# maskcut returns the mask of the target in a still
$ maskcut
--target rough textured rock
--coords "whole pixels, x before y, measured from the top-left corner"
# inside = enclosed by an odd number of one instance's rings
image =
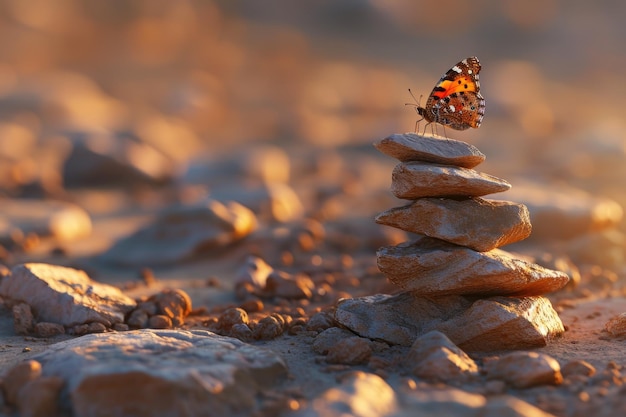
[[[90,217],[85,210],[74,204],[66,202],[49,200],[29,200],[11,199],[2,201],[2,209],[0,213],[0,242],[5,242],[15,238],[16,230],[23,236],[33,233],[40,236],[51,236],[63,240],[69,240],[87,236],[91,233],[92,225]]]
[[[355,336],[354,333],[344,329],[336,327],[331,327],[319,333],[314,339],[312,347],[315,352],[322,355],[326,355],[330,349],[342,340],[346,338]]]
[[[565,273],[548,269],[516,258],[504,251],[497,249],[487,252],[479,252],[432,238],[422,237],[414,241],[395,246],[381,248],[377,253],[378,268],[395,284],[407,290],[417,291],[421,295],[449,295],[453,294],[476,295],[513,295],[520,296],[537,295],[556,290],[565,286],[570,278]]]
[[[243,183],[266,184],[286,183],[290,180],[291,165],[290,156],[284,149],[279,146],[263,144],[249,144],[236,153],[218,154],[210,161],[202,160],[195,162],[191,161],[191,166],[185,174],[184,183],[210,184],[212,188],[222,186],[230,181],[239,186]]]
[[[506,201],[487,200],[478,197],[458,200],[439,198],[422,198],[409,205],[390,209],[378,215],[375,219],[377,223],[399,228],[403,230],[435,238],[483,252],[511,243],[523,240],[530,235],[532,228],[527,208],[523,205]]]
[[[283,325],[284,323],[283,321],[272,315],[265,317],[258,322],[254,327],[252,331],[252,337],[257,340],[270,340],[275,338],[279,336],[283,333],[284,329]]]
[[[12,311],[14,323],[14,329],[16,334],[25,335],[31,334],[34,328],[35,321],[30,306],[26,303],[20,303],[13,306]]]
[[[557,313],[548,299],[540,296],[518,298],[497,296],[474,301],[472,305],[459,316],[451,319],[440,325],[437,329],[444,333],[456,344],[465,351],[482,351],[524,349],[544,346],[551,340],[563,334],[565,330]]]
[[[2,279],[0,283],[0,295],[15,303],[24,302],[28,304],[35,313],[35,317],[37,321],[57,323],[67,327],[94,322],[102,323],[109,328],[115,323],[123,323],[125,314],[135,307],[135,301],[123,294],[118,288],[91,280],[84,271],[53,265],[32,263],[19,265],[13,267],[11,275]]]
[[[479,394],[467,392],[456,388],[447,387],[421,386],[419,388],[404,393],[401,399],[403,404],[403,410],[393,416],[396,417],[427,416],[427,417],[448,416],[481,417],[481,412],[487,402],[485,397]]]
[[[311,401],[309,405],[294,415],[298,417],[337,417],[349,415],[358,417],[377,416],[390,416],[397,411],[399,406],[397,397],[392,387],[385,382],[382,378],[374,374],[358,371],[350,374],[342,380],[338,386],[329,389]]]
[[[17,365],[10,369],[4,376],[4,382],[2,386],[5,400],[9,405],[17,405],[20,390],[30,382],[39,378],[42,374],[42,368],[40,363],[34,360],[28,360]]]
[[[187,293],[180,289],[164,289],[164,290],[151,296],[148,300],[156,305],[156,315],[163,315],[169,318],[174,326],[178,327],[182,325],[185,319],[192,309],[192,304],[191,299]]]
[[[43,321],[35,324],[34,328],[34,332],[36,336],[44,338],[49,338],[57,336],[65,333],[65,327],[61,324],[49,322],[43,322]],[[84,327],[89,325],[83,324]]]
[[[235,202],[222,203],[215,200],[210,200],[206,203],[169,209],[161,215],[152,223],[129,236],[117,242],[106,252],[101,256],[103,260],[116,264],[148,266],[170,264],[187,260],[212,253],[242,239],[256,229],[257,222],[253,213],[247,208]]]
[[[456,196],[467,197],[471,196],[476,197],[508,190],[512,187],[507,181],[490,175],[465,168],[418,162],[399,163],[393,170],[391,190],[396,197],[404,199],[417,199],[423,197],[446,197]]]
[[[58,402],[59,395],[64,383],[62,379],[58,377],[42,377],[29,382],[20,389],[17,400],[17,408],[21,417],[56,417],[61,415]]]
[[[240,187],[242,185],[234,186],[224,186],[213,189],[210,195],[213,199],[224,201],[235,201],[250,209],[261,219],[269,221],[287,222],[302,218],[304,212],[304,208],[297,194],[289,185],[280,183],[273,183],[251,188]]]
[[[626,336],[626,312],[618,315],[610,319],[605,325],[605,329],[611,336],[616,337],[622,337]]]
[[[477,166],[485,160],[485,156],[475,147],[465,142],[449,139],[445,141],[437,138],[422,136],[410,133],[404,134],[394,134],[384,139],[375,142],[374,145],[380,152],[397,159],[403,162],[416,161],[428,162],[470,168]]]
[[[186,415],[203,416],[226,415],[240,416],[249,415],[256,405],[256,397],[263,389],[268,388],[286,375],[286,367],[282,359],[271,351],[249,345],[234,339],[204,331],[158,330],[139,330],[130,332],[90,335],[52,345],[48,350],[34,358],[42,364],[44,375],[61,377],[66,383],[62,397],[68,401],[73,414],[85,417],[107,415],[158,415],[166,417]]]
[[[468,355],[451,342],[449,338],[442,333],[437,331],[430,331],[417,339],[412,345],[407,357],[406,363],[406,367],[412,370],[413,374],[420,378],[432,381],[450,382],[457,381],[462,381],[478,375],[478,366]]]
[[[565,287],[569,280],[567,275],[518,258],[497,248],[527,238],[532,230],[528,210],[523,204],[483,199],[479,196],[510,190],[511,185],[505,180],[471,169],[483,161],[484,157],[478,150],[465,143],[413,135],[394,135],[374,144],[380,151],[401,161],[393,170],[391,190],[396,197],[415,201],[406,206],[393,208],[377,215],[376,222],[419,235],[414,241],[382,247],[377,253],[378,268],[390,281],[406,292],[394,296],[380,295],[340,301],[335,311],[335,321],[359,335],[396,344],[409,345],[429,331],[439,330],[462,349],[477,351],[511,349],[545,345],[549,340],[565,331],[563,325],[549,301],[539,295]],[[438,360],[453,372],[462,373],[455,367],[461,356],[458,352],[445,346],[434,350],[429,365]],[[434,366],[432,371],[425,371],[429,378],[438,378],[437,371]],[[429,354],[412,355],[416,360]]]
[[[619,269],[626,261],[626,235],[619,230],[614,229],[590,233],[571,239],[566,242],[562,241],[553,242],[557,247],[561,248],[574,261],[579,264],[594,264]]]
[[[264,294],[268,296],[285,298],[290,299],[308,299],[312,297],[312,292],[315,287],[314,283],[307,275],[301,274],[292,275],[282,271],[274,271],[268,276],[264,290]]]
[[[544,411],[522,400],[510,395],[502,395],[490,398],[485,406],[482,410],[480,417],[554,417],[554,415]]]
[[[273,271],[274,269],[261,258],[256,256],[248,256],[242,266],[238,270],[235,276],[234,281],[235,287],[244,284],[250,284],[259,289],[265,287],[266,281],[268,277]]]
[[[559,363],[553,358],[545,354],[534,352],[526,352],[520,351],[507,354],[495,360],[487,362],[485,369],[488,378],[504,380],[508,384],[516,388],[526,388],[543,385],[559,385],[563,380]]]
[[[176,173],[177,164],[167,155],[157,149],[153,146],[127,134],[96,135],[88,135],[79,134],[72,138],[72,148],[63,166],[63,181],[66,186],[106,185],[161,184],[173,178]]]
[[[218,319],[218,331],[222,334],[228,334],[231,330],[234,325],[241,324],[248,325],[249,321],[248,315],[246,311],[240,308],[229,308],[220,315]]]
[[[333,346],[329,349],[326,358],[327,363],[355,365],[366,363],[369,359],[371,357],[372,351],[369,340],[367,339],[356,336],[352,336],[340,340]]]
[[[596,372],[595,367],[586,361],[582,360],[574,360],[565,364],[561,369],[562,374],[564,377],[579,376],[593,376]]]
[[[623,217],[623,210],[619,203],[607,198],[593,196],[582,190],[574,188],[569,188],[563,184],[559,184],[558,187],[545,184],[535,184],[517,180],[515,187],[506,194],[507,199],[518,201],[526,205],[530,213],[530,217],[533,227],[532,239],[544,240],[569,239],[592,232],[602,231],[619,226]]]
[[[564,329],[561,321],[548,300],[542,297],[530,297],[518,298],[498,296],[480,300],[474,298],[461,296],[431,297],[420,297],[407,291],[397,295],[378,295],[344,300],[338,303],[335,313],[335,320],[343,326],[363,337],[381,340],[391,344],[411,346],[418,337],[432,330],[439,330],[464,351],[490,351],[527,348],[545,346],[549,340],[563,333]]]

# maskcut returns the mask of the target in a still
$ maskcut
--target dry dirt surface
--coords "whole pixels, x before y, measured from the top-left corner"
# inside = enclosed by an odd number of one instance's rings
[[[315,2],[235,1],[124,2],[0,0],[0,415],[63,417],[114,416],[514,416],[603,417],[626,415],[626,226],[623,220],[626,148],[622,98],[623,43],[625,2],[604,9],[589,1],[452,2],[442,19],[440,2]],[[481,128],[456,131],[416,120],[415,106],[423,105],[441,74],[461,59],[475,55],[481,59],[480,88],[487,104]]]

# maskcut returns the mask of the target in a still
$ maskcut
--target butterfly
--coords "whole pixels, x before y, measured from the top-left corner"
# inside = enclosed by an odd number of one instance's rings
[[[481,66],[477,57],[469,57],[459,62],[443,75],[434,88],[428,98],[424,107],[417,104],[412,104],[420,116],[430,124],[434,122],[457,130],[465,130],[471,127],[478,128],[481,124],[485,111],[485,101],[480,92],[479,75]]]

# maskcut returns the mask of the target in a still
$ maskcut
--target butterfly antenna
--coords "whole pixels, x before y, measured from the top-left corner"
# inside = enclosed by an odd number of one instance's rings
[[[421,100],[422,96],[420,94],[420,98],[421,99],[417,100],[411,89],[409,88],[408,90],[411,96],[415,102],[419,105],[420,105]]]
[[[411,89],[409,88],[408,90],[410,94],[414,101],[414,103],[405,103],[405,105],[413,106],[418,114],[420,114],[418,109],[421,107],[421,101],[422,95],[420,95],[420,99],[418,101],[416,98]],[[415,122],[414,133],[419,134],[418,130],[420,121],[424,120],[423,116]]]

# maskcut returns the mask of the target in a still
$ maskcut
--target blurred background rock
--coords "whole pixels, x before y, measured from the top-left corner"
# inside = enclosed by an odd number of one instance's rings
[[[110,2],[91,0],[0,0],[0,189],[4,195],[57,194],[65,187],[114,182],[125,184],[161,184],[189,177],[190,169],[207,161],[222,160],[257,143],[279,145],[292,158],[292,177],[315,170],[321,175],[338,152],[353,149],[369,152],[373,141],[392,133],[413,131],[417,115],[409,105],[408,87],[425,98],[444,71],[466,56],[477,55],[482,62],[481,85],[487,104],[485,121],[479,130],[461,132],[447,131],[448,136],[474,143],[488,156],[483,170],[514,181],[516,175],[541,182],[565,183],[625,204],[626,148],[622,71],[626,66],[625,27],[626,3],[546,0],[393,1],[184,1],[146,0]],[[389,178],[372,179],[372,187],[385,189]],[[363,166],[351,169],[351,176],[367,175]]]

